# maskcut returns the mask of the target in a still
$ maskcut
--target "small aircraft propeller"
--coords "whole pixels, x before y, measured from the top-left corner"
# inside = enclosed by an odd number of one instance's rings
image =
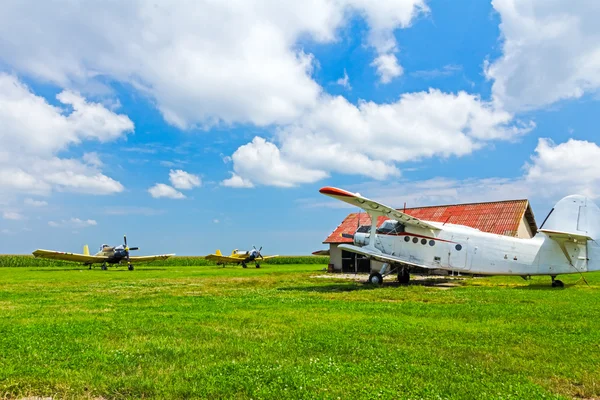
[[[255,246],[253,246],[254,250],[258,251],[257,252],[257,254],[262,260],[263,258],[263,257],[261,253],[262,247],[264,246],[262,246],[257,250]]]
[[[127,239],[125,234],[124,237],[124,248],[126,255],[127,263],[130,264],[130,256],[129,252],[135,250],[139,250],[139,247],[133,247],[129,248],[127,245]]]

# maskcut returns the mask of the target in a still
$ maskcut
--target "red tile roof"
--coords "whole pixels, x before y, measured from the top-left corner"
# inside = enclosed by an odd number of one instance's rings
[[[478,229],[482,231],[510,236],[516,236],[520,221],[524,215],[533,235],[537,232],[537,226],[528,201],[524,200],[509,200],[510,201],[435,206],[399,209],[407,214],[423,220],[464,225]],[[371,225],[370,216],[365,212],[349,214],[339,226],[327,237],[323,243],[351,243],[352,239],[341,237],[342,233],[353,234],[359,225]],[[377,224],[378,226],[388,218],[383,216],[378,218]],[[359,215],[360,220],[356,221]]]

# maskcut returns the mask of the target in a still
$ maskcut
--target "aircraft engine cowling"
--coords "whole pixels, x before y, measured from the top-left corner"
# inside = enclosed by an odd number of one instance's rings
[[[354,234],[353,243],[358,246],[365,246],[369,244],[370,233],[364,233],[358,232]]]

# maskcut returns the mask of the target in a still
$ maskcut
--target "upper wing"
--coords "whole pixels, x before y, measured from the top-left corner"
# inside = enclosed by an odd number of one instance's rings
[[[325,187],[320,189],[320,193],[359,207],[368,212],[378,213],[379,214],[401,222],[403,224],[416,226],[427,229],[439,230],[440,228],[431,224],[416,218],[390,207],[353,193],[340,189],[332,187]]]
[[[403,259],[376,251],[371,250],[365,247],[360,247],[352,245],[346,244],[342,244],[337,247],[355,253],[363,255],[375,260],[388,263],[399,263],[411,265],[417,267],[428,269],[439,269],[439,266],[434,267],[407,261]]]
[[[266,256],[260,258],[263,260],[271,259],[277,257],[278,257],[278,255],[274,255],[270,256]]]
[[[164,260],[170,257],[176,255],[174,254],[164,254],[162,255],[141,256],[130,256],[130,262],[132,263],[149,262],[157,260]]]
[[[52,251],[39,249],[33,252],[34,257],[63,260],[68,261],[81,262],[86,264],[101,263],[108,259],[108,257],[104,256],[85,255],[81,254]]]
[[[238,258],[212,254],[210,255],[205,256],[205,259],[214,261],[218,263],[241,263],[243,260],[243,258]]]

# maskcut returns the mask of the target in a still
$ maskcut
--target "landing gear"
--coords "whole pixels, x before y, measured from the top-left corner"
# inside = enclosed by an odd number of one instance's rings
[[[368,279],[368,283],[375,285],[381,285],[383,282],[383,276],[378,272],[374,272],[370,274]]]
[[[555,280],[556,276],[551,276],[552,280],[552,287],[557,287],[562,288],[564,287],[564,283],[560,280]]]
[[[398,273],[398,282],[401,284],[408,284],[410,279],[410,274],[408,268],[401,268]]]
[[[247,266],[245,262],[243,262],[241,263],[243,268],[247,268]]]
[[[128,265],[128,270],[131,271],[133,271],[134,270],[134,266],[131,264]]]
[[[257,267],[255,268],[260,268],[260,264],[257,263],[255,266]]]
[[[101,267],[101,270],[107,270],[107,264],[105,263],[103,263]]]

